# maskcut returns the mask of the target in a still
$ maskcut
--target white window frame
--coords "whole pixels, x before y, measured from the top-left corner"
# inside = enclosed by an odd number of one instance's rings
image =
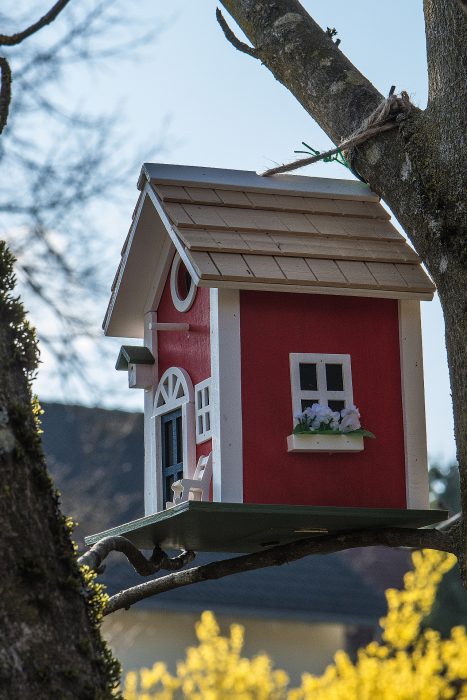
[[[152,478],[155,485],[157,511],[162,511],[162,457],[161,416],[180,408],[182,413],[183,478],[191,478],[194,472],[196,459],[195,426],[194,391],[192,381],[186,370],[178,367],[169,367],[161,377],[155,393],[153,408],[153,415],[155,455],[154,472]]]
[[[195,410],[196,432],[196,443],[199,444],[211,439],[212,437],[212,417],[211,413],[212,403],[212,397],[211,378],[209,378],[195,385],[194,389],[195,397]],[[206,416],[208,416],[209,425],[209,429],[206,431]],[[206,400],[206,391],[207,393],[207,403]]]
[[[176,252],[172,264],[170,276],[170,287],[172,300],[176,309],[181,312],[187,312],[193,304],[197,291],[197,287],[192,277],[191,279],[191,286],[187,296],[183,299],[179,296],[178,281],[178,277],[180,265],[184,264],[178,252]]]
[[[337,400],[344,401],[346,408],[353,404],[353,392],[351,370],[351,358],[349,354],[294,353],[290,353],[291,392],[294,423],[297,423],[296,415],[302,412],[302,400],[312,400],[327,407],[329,400]],[[343,386],[343,391],[327,391],[325,364],[342,364]],[[317,376],[317,391],[303,390],[300,386],[300,364],[316,364]]]

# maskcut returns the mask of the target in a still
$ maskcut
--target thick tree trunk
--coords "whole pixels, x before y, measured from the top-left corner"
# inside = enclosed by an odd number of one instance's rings
[[[358,147],[354,163],[359,173],[385,201],[401,224],[426,266],[437,286],[445,317],[447,346],[453,401],[457,450],[461,479],[463,512],[467,513],[467,323],[466,305],[467,271],[466,162],[465,158],[467,78],[467,19],[456,0],[425,0],[425,12],[430,93],[428,108],[424,111],[414,108],[409,117],[397,127]],[[336,144],[353,132],[384,98],[346,57],[306,12],[297,0],[221,0],[256,49],[256,55],[297,99]],[[464,580],[467,586],[467,563],[463,561]],[[464,519],[464,553],[467,533]]]
[[[96,617],[99,613],[95,604],[86,603],[83,583],[76,564],[69,529],[59,510],[56,496],[46,470],[32,404],[29,380],[37,365],[36,346],[33,333],[25,321],[23,308],[11,294],[13,285],[11,257],[2,242],[0,246],[0,457],[1,479],[0,496],[1,566],[0,589],[0,618],[2,622],[0,640],[0,697],[10,700],[101,699],[112,697],[111,687],[118,671],[99,635]]]

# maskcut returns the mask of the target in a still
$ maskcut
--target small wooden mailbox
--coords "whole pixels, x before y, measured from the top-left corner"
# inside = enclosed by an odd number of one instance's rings
[[[287,526],[288,538],[332,528],[332,512],[352,523],[387,523],[426,524],[444,516],[429,510],[420,314],[420,300],[431,300],[435,288],[421,267],[419,259],[392,224],[377,195],[361,182],[285,175],[265,178],[253,172],[145,163],[138,184],[140,192],[104,322],[106,335],[139,339],[143,346],[123,346],[116,368],[128,370],[130,386],[144,390],[145,438],[145,519],[120,530],[142,544],[161,540],[187,547],[187,534],[163,534],[160,523],[183,521],[182,514],[215,512],[246,513],[268,533],[278,526],[280,513],[303,518]],[[272,538],[262,534],[245,546],[230,538],[227,548],[231,551],[284,540],[277,532]],[[222,538],[214,545],[200,537],[197,545],[222,550]]]

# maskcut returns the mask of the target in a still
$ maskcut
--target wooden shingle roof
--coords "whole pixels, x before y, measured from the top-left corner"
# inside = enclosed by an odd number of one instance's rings
[[[146,163],[143,167],[138,185],[141,191],[130,231],[122,251],[122,259],[114,281],[112,294],[104,325],[107,334],[141,338],[142,317],[148,309],[149,297],[157,286],[163,285],[174,249],[180,253],[198,286],[217,287],[225,286],[250,289],[428,299],[432,298],[435,287],[421,266],[418,256],[392,224],[377,195],[361,182],[289,175],[262,177],[253,172]]]
[[[360,187],[355,195],[340,191],[332,192],[313,191],[313,178],[291,177],[311,181],[311,191],[299,193],[268,188],[268,181],[277,178],[262,178],[262,190],[258,191],[253,185],[229,187],[202,182],[197,186],[188,180],[172,184],[155,179],[150,182],[201,280],[242,282],[252,286],[256,283],[377,290],[432,293],[435,287],[422,269],[417,255],[391,223],[390,216],[373,193]]]

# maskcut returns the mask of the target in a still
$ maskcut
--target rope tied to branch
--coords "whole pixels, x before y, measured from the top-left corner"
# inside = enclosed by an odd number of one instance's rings
[[[355,154],[356,147],[379,134],[394,128],[403,120],[407,118],[412,107],[408,93],[403,90],[400,95],[393,94],[396,86],[392,86],[389,94],[361,124],[356,130],[345,139],[335,148],[319,154],[269,169],[263,173],[263,177],[292,171],[327,158],[339,152],[344,153],[346,159],[351,165]]]

